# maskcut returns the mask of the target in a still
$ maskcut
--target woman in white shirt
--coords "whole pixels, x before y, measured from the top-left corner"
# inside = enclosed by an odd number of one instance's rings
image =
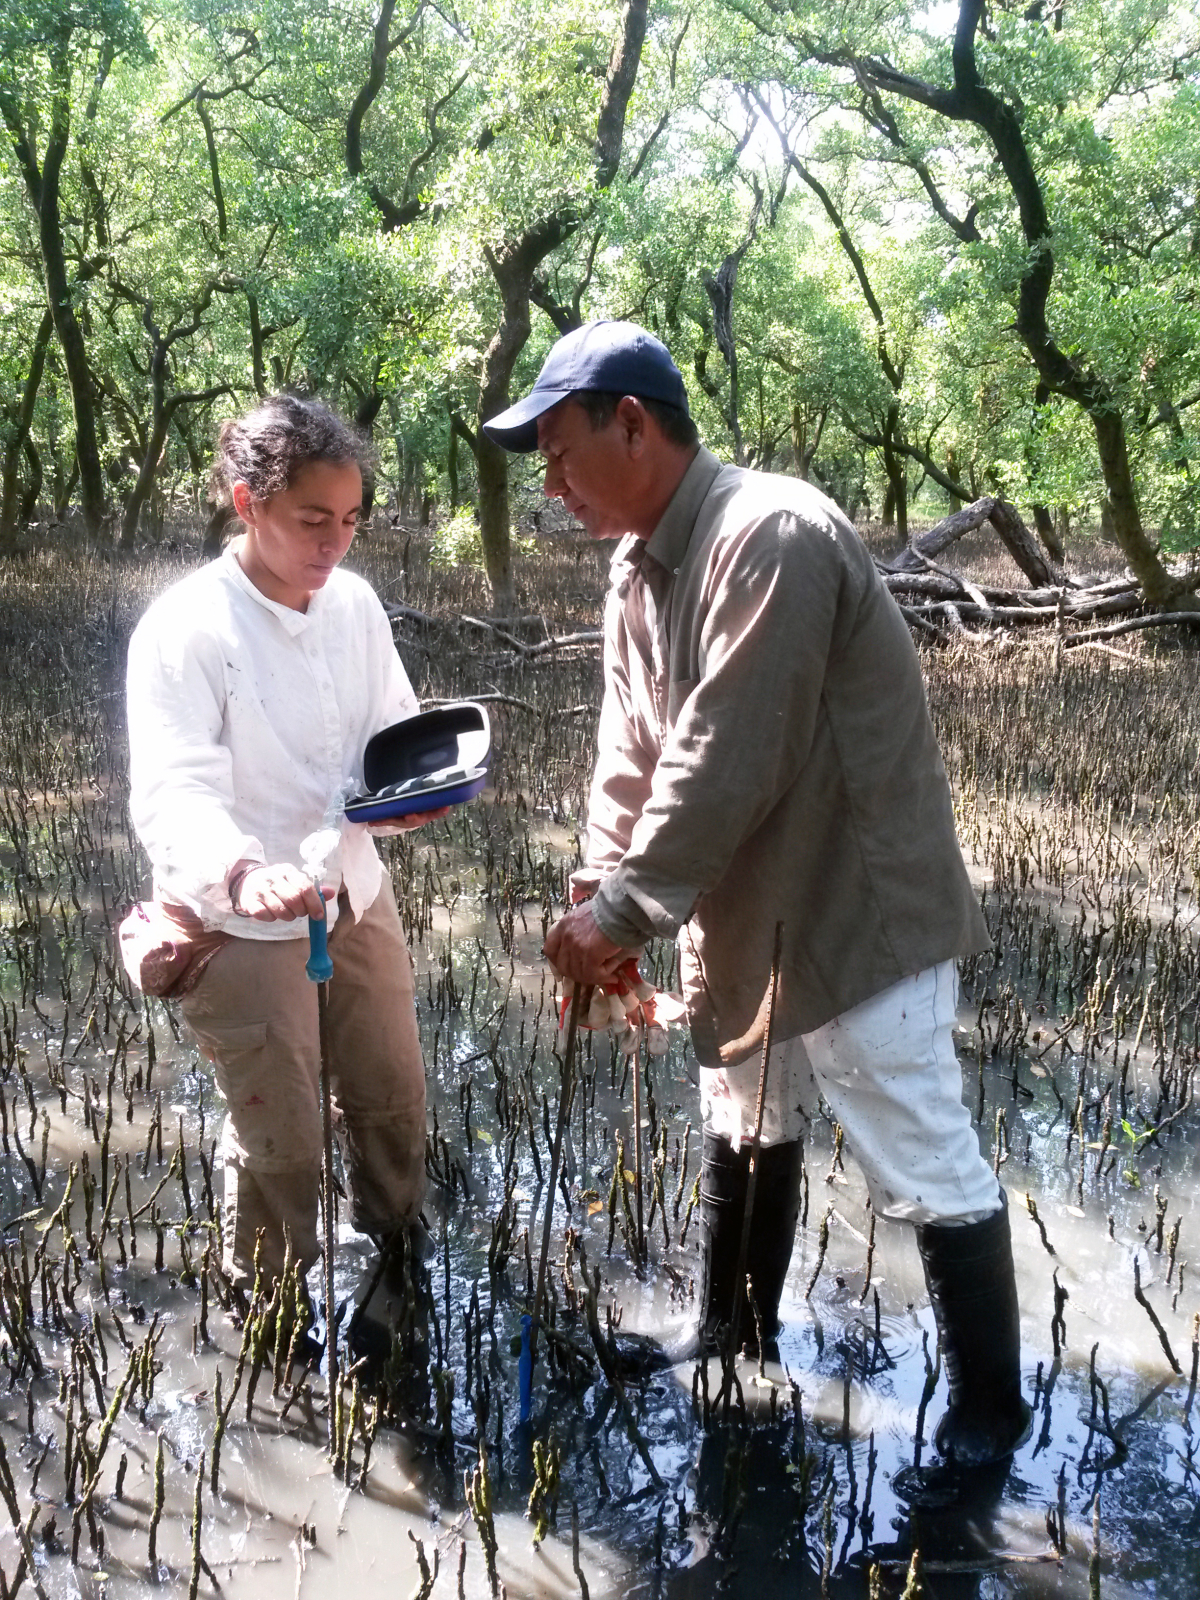
[[[213,476],[215,494],[238,514],[243,534],[219,557],[153,602],[130,640],[128,680],[132,817],[153,865],[156,908],[177,928],[190,960],[164,991],[175,994],[229,1105],[224,1134],[224,1266],[239,1288],[252,1285],[257,1236],[266,1282],[282,1271],[287,1243],[303,1271],[315,1261],[322,1134],[316,985],[306,978],[307,917],[327,915],[333,967],[327,1016],[332,1088],[356,1228],[382,1240],[415,1221],[425,1189],[425,1084],[415,1013],[412,967],[390,883],[369,834],[412,828],[444,812],[425,813],[369,829],[341,820],[339,844],[326,861],[322,894],[302,867],[300,842],[323,826],[336,796],[361,778],[364,746],[374,732],[419,710],[379,600],[365,581],[340,569],[360,516],[365,442],[319,401],[281,395],[221,429]]]

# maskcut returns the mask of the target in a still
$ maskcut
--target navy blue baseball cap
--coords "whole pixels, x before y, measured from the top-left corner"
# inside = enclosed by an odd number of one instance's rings
[[[530,452],[537,448],[537,418],[570,395],[582,391],[628,395],[669,404],[686,413],[689,405],[682,377],[665,345],[641,327],[625,321],[601,320],[585,324],[560,338],[553,346],[529,395],[482,425],[484,431],[495,443],[512,452]]]

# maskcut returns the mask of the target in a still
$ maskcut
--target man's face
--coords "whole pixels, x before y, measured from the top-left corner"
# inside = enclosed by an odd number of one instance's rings
[[[568,398],[538,418],[538,447],[546,462],[544,492],[548,498],[558,498],[593,538],[620,538],[630,531],[637,517],[637,507],[631,504],[630,477],[631,458],[628,430],[617,415],[603,428],[595,430],[585,410],[575,401]]]

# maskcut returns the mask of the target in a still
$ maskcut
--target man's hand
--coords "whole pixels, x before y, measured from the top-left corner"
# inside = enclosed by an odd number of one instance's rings
[[[559,975],[585,985],[602,985],[615,981],[617,970],[621,963],[640,952],[613,943],[598,927],[589,902],[575,907],[550,929],[543,948],[544,954]]]
[[[240,916],[261,921],[291,921],[303,917],[322,919],[325,915],[325,901],[334,897],[335,890],[332,886],[325,886],[319,893],[312,881],[299,867],[284,863],[255,867],[245,872],[235,884],[232,901],[235,912]]]

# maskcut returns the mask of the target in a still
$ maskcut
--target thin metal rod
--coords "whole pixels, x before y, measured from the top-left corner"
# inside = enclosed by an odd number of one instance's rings
[[[757,1181],[769,1057],[772,1044],[774,1016],[781,958],[783,924],[780,920],[775,929],[767,1013],[761,1060],[754,1132],[752,1138],[745,1204],[739,1249],[729,1341],[727,1370],[731,1372],[740,1337],[741,1310],[746,1281],[748,1256]],[[723,1420],[727,1419],[733,1385],[725,1382]]]
[[[572,996],[560,1084],[560,1096],[543,1226],[543,1233],[533,1312],[530,1345],[532,1356],[536,1356],[536,1335],[542,1311],[554,1205],[565,1129],[573,1087],[573,1065],[577,1039],[579,1018],[584,1007],[585,998],[590,999],[591,988],[576,984]]]
[[[645,1246],[643,1216],[643,1192],[641,1126],[641,1067],[640,1050],[635,1050],[633,1061],[633,1107],[634,1163],[636,1198],[637,1251],[639,1265],[645,1261]]]
[[[321,1069],[320,1076],[323,1134],[323,1151],[321,1192],[323,1223],[328,1405],[327,1438],[330,1459],[335,1461],[338,1452],[337,1403],[339,1380],[336,1319],[334,1297],[334,1214],[333,1135],[327,1016],[328,998],[328,982],[318,983],[318,1010]]]

